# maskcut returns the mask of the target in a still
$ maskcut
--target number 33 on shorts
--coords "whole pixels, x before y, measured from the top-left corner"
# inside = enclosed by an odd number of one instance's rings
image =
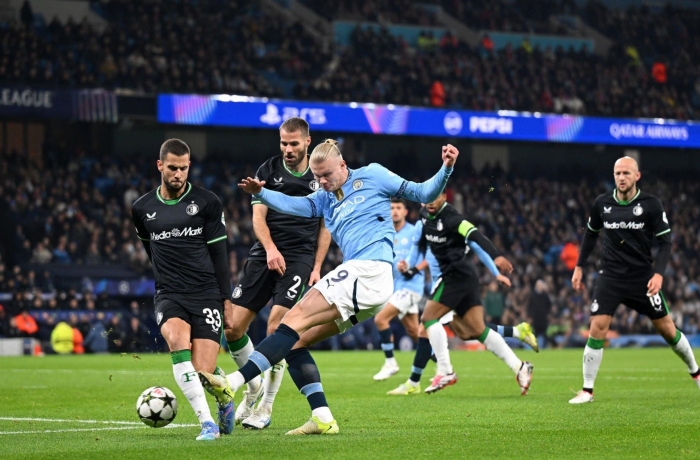
[[[221,325],[221,315],[218,309],[213,310],[209,308],[204,308],[202,311],[204,316],[206,316],[205,320],[207,324],[211,325],[214,332],[219,332]]]

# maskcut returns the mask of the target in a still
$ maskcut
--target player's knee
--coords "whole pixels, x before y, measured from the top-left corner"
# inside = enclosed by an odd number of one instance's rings
[[[307,348],[311,346],[312,345],[311,342],[302,338],[300,340],[296,342],[292,349],[293,350],[301,348]]]
[[[247,331],[247,326],[241,323],[234,323],[233,327],[229,328],[230,329],[225,329],[224,333],[226,340],[230,342],[238,340],[242,338]]]
[[[383,330],[389,327],[389,322],[385,319],[379,316],[375,316],[377,317],[374,317],[374,322],[378,330]]]
[[[414,341],[417,340],[419,332],[419,327],[415,325],[405,325],[405,330],[407,335],[411,337]]]

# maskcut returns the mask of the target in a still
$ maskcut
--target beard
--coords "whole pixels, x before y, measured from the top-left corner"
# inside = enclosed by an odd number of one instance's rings
[[[168,191],[172,193],[180,191],[184,186],[186,183],[186,181],[181,182],[183,183],[178,184],[174,184],[168,181],[164,181],[165,186]]]

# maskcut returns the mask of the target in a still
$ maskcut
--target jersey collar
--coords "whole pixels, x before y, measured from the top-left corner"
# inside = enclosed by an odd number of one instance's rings
[[[428,219],[433,220],[440,214],[447,205],[449,203],[445,202],[435,215],[431,215],[430,213],[427,213]]]
[[[157,198],[163,203],[167,205],[174,205],[178,203],[190,192],[192,187],[190,183],[188,181],[186,191],[180,197],[176,199],[168,200],[163,199],[163,198],[160,193],[161,186],[158,186],[157,190],[156,191]]]
[[[621,205],[625,206],[629,204],[637,198],[638,198],[642,190],[638,189],[637,188],[637,193],[635,194],[633,198],[628,201],[619,200],[617,196],[617,190],[616,187],[613,191],[613,197],[616,202]]]
[[[282,158],[282,164],[286,171],[295,177],[301,177],[308,173],[310,169],[310,162],[308,161],[309,157],[307,154],[307,166],[306,170],[300,173],[292,171],[287,167],[285,161],[284,163],[284,158]]]

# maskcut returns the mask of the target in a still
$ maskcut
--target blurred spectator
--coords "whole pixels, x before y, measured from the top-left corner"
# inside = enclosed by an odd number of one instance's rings
[[[84,354],[85,350],[83,346],[83,335],[77,327],[72,327],[73,337],[73,354]]]
[[[73,352],[74,346],[74,340],[73,329],[67,322],[59,322],[51,333],[51,344],[55,353],[60,354],[68,354]]]
[[[545,348],[545,342],[548,325],[548,320],[552,304],[547,291],[547,283],[541,279],[536,281],[534,290],[530,294],[527,309],[527,313],[534,331],[534,333],[537,337],[540,349]]]
[[[652,76],[657,83],[662,85],[667,83],[667,72],[666,65],[662,62],[655,62],[652,67]]]
[[[575,240],[571,240],[564,245],[562,250],[560,254],[560,258],[566,267],[569,271],[573,271],[575,267],[578,260],[579,254],[578,242]]]
[[[125,334],[122,327],[121,315],[113,315],[107,327],[108,352],[113,353],[123,351],[125,347],[124,344]]]
[[[20,12],[20,18],[23,25],[28,28],[32,25],[33,21],[33,11],[29,1],[28,0],[24,0],[21,7]]]
[[[87,352],[92,353],[106,353],[108,350],[108,344],[107,333],[103,322],[104,320],[104,313],[100,312],[97,315],[91,326],[89,331],[85,337],[84,344]]]
[[[0,304],[0,338],[8,338],[16,336],[17,332],[14,326],[14,318],[8,318],[8,317],[3,306]],[[10,319],[12,319],[12,324],[10,323]]]
[[[444,87],[440,81],[435,81],[432,85],[430,90],[431,104],[434,107],[439,108],[444,106],[445,102],[445,92]]]
[[[125,346],[124,351],[129,352],[136,352],[151,351],[151,338],[150,331],[145,327],[141,323],[138,317],[132,317],[129,322],[129,326],[125,332],[124,341]]]
[[[485,311],[488,321],[498,325],[502,324],[502,316],[505,309],[505,299],[503,293],[500,292],[498,282],[494,280],[489,283],[487,292],[483,299]]]
[[[18,315],[14,317],[15,326],[19,332],[22,337],[37,337],[39,329],[35,319],[31,316],[27,310],[25,309]]]

